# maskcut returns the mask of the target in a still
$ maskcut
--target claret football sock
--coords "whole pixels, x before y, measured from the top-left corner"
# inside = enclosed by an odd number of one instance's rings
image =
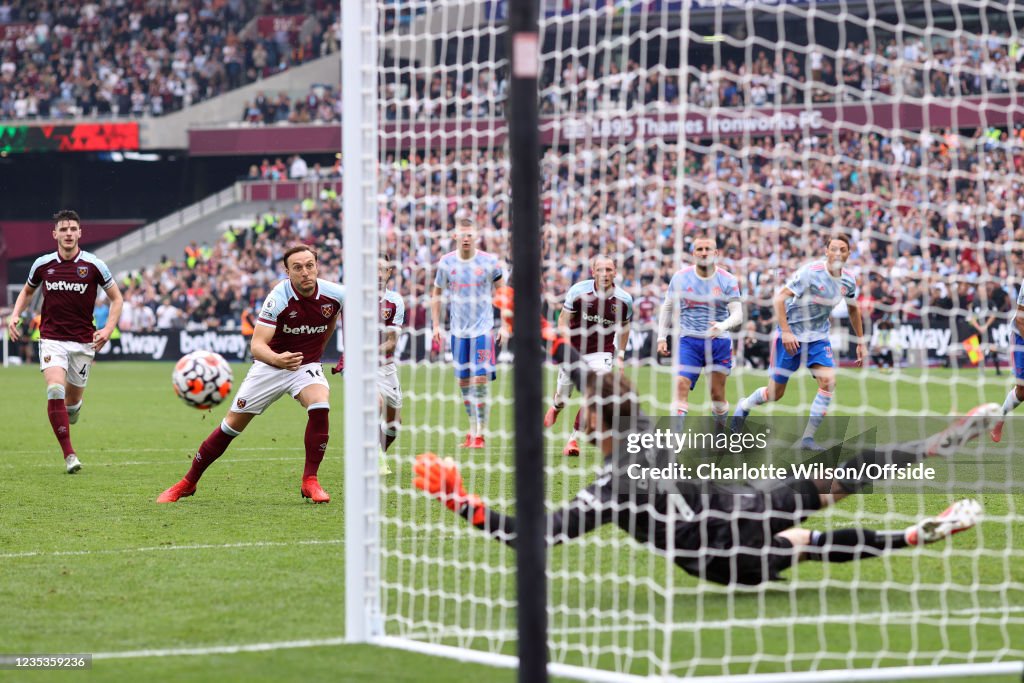
[[[200,446],[189,471],[184,478],[193,484],[197,483],[207,468],[224,453],[234,438],[241,434],[227,425],[225,420],[213,431]]]
[[[67,457],[75,452],[70,439],[70,426],[67,409],[65,402],[65,390],[63,386],[50,384],[47,388],[47,413],[53,431],[63,451],[63,457]]]
[[[324,457],[329,439],[329,403],[313,403],[307,409],[308,419],[304,437],[305,453],[306,457],[303,478],[315,476]]]

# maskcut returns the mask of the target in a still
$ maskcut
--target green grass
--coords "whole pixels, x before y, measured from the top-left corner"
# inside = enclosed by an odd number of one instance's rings
[[[285,398],[253,423],[206,475],[196,496],[176,505],[156,506],[154,497],[184,474],[194,449],[222,417],[186,409],[172,396],[169,364],[103,362],[92,376],[81,421],[71,431],[85,470],[67,477],[46,418],[42,381],[36,368],[2,369],[0,470],[0,652],[75,652],[108,653],[339,638],[344,632],[343,382],[333,377],[333,434],[320,479],[335,500],[328,506],[305,505],[298,495],[305,413]],[[648,674],[666,662],[672,674],[724,673],[723,660],[733,661],[732,672],[785,670],[788,652],[794,669],[964,661],[970,652],[1012,651],[1020,660],[1024,631],[1018,610],[1000,623],[1001,609],[1024,607],[1024,530],[996,519],[941,546],[848,565],[803,564],[788,582],[758,590],[728,590],[692,579],[611,527],[551,552],[552,660]],[[442,368],[402,368],[406,427],[392,451],[395,474],[384,481],[382,584],[387,633],[514,654],[514,556],[411,488],[409,479],[414,454],[428,449],[461,460],[469,487],[496,505],[512,508],[511,440],[495,433],[485,451],[466,453],[456,449],[465,421],[452,375]],[[87,680],[377,680],[388,681],[515,680],[509,671],[367,646],[333,646],[218,655],[97,659]],[[980,401],[1002,401],[1007,379],[932,370],[927,381],[919,374],[842,376],[834,414],[961,413]],[[898,520],[942,509],[948,496],[855,496],[812,524],[843,525],[856,515],[877,523],[885,513]],[[573,414],[567,410],[539,461],[548,464],[548,503],[567,501],[589,478],[598,459],[592,451],[571,462],[559,454]],[[670,375],[636,368],[632,372],[654,413],[667,410]],[[764,414],[797,416],[813,395],[813,384],[802,375],[783,402]],[[989,516],[1020,515],[1024,496],[988,494],[982,497]],[[737,373],[728,386],[731,403],[764,381],[760,373]],[[506,398],[495,409],[492,427],[508,426],[512,409]],[[707,409],[703,382],[692,399],[693,412]],[[511,379],[506,372],[495,386],[496,395],[509,396]],[[31,680],[64,680],[67,673],[33,672]],[[881,612],[901,616],[856,620],[850,615]],[[0,671],[0,680],[23,680],[28,675]],[[918,591],[901,589],[917,579]],[[984,555],[968,554],[981,544]]]

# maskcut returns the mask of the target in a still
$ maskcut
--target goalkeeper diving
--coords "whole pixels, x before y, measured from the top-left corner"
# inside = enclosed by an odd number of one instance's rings
[[[780,481],[767,490],[746,484],[723,486],[709,481],[631,482],[621,475],[629,463],[622,462],[626,449],[617,447],[625,432],[653,433],[655,422],[640,411],[637,395],[628,381],[617,372],[601,375],[579,372],[578,352],[546,330],[552,357],[564,364],[585,395],[581,431],[606,457],[597,478],[564,507],[546,515],[546,540],[550,546],[569,541],[612,522],[640,542],[670,554],[676,564],[690,575],[721,584],[756,584],[781,578],[779,574],[799,561],[845,562],[877,557],[902,548],[936,542],[977,525],[982,511],[976,500],[959,500],[937,515],[925,518],[902,530],[877,530],[861,527],[816,531],[799,527],[801,521],[873,483],[855,478],[820,480],[798,477]],[[432,495],[483,532],[514,547],[517,541],[517,518],[493,509],[477,495],[466,490],[456,462],[425,452],[416,457],[413,485]],[[996,404],[985,404],[926,440],[862,451],[840,466],[847,473],[871,470],[862,464],[905,466],[927,458],[947,455],[992,428],[1000,413]],[[653,464],[651,451],[627,458]]]

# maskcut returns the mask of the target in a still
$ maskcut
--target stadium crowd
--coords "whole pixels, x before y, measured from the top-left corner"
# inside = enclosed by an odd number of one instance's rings
[[[616,109],[655,108],[687,101],[692,107],[722,107],[792,105],[880,99],[890,97],[960,97],[1017,92],[1024,67],[1024,45],[1008,32],[992,31],[985,37],[965,37],[955,41],[938,34],[899,42],[894,38],[849,42],[835,51],[817,47],[778,50],[755,48],[751,65],[727,51],[717,66],[713,58],[691,63],[684,84],[677,67],[643,65],[635,59],[605,64],[605,52],[581,50],[564,59],[548,54],[541,79],[541,113],[548,115]],[[449,66],[432,69],[405,69],[386,74],[381,93],[386,120],[430,120],[453,117],[482,118],[503,116],[507,90],[506,69],[486,65],[470,67]]]
[[[861,311],[871,324],[958,328],[962,338],[991,312],[1006,321],[1024,266],[1024,198],[1016,179],[1024,165],[1024,127],[1009,131],[981,130],[968,139],[943,130],[894,136],[838,134],[813,139],[760,137],[744,149],[739,140],[726,140],[711,153],[659,151],[658,146],[577,147],[570,152],[549,148],[542,160],[546,305],[553,315],[572,282],[587,278],[590,259],[601,252],[615,256],[622,286],[634,297],[637,323],[652,328],[668,281],[687,258],[688,244],[705,230],[717,234],[721,265],[738,276],[744,293],[747,340],[752,356],[764,362],[771,328],[771,297],[786,276],[803,263],[823,255],[826,235],[838,229],[852,237],[852,254],[847,266],[859,280]],[[421,157],[387,157],[381,171],[381,247],[399,263],[397,286],[408,302],[410,326],[424,328],[433,264],[452,247],[449,227],[458,212],[469,212],[483,229],[485,250],[507,255],[508,160],[499,153],[484,156],[468,149]],[[299,238],[321,248],[324,278],[342,276],[341,208],[337,198],[325,189],[324,195],[260,217],[250,228],[232,231],[212,247],[199,247],[193,264],[169,259],[128,283],[125,317],[147,305],[159,319],[158,307],[168,303],[180,309],[179,325],[233,327],[243,307],[258,305],[269,284],[281,276],[276,259],[286,243]],[[253,177],[283,176],[305,161],[297,157],[249,169]],[[327,173],[341,173],[341,162]]]
[[[0,51],[0,119],[73,118],[92,116],[158,116],[181,109],[338,49],[338,4],[319,0],[156,0],[141,2],[114,0],[69,3],[41,0],[34,2],[0,2],[0,28],[32,26],[30,31],[3,41]],[[265,38],[242,30],[256,16],[308,12],[307,27],[300,32],[280,30]]]

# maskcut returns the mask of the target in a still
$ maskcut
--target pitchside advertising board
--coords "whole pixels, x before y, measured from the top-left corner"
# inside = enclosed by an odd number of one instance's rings
[[[245,359],[249,340],[236,332],[205,332],[171,331],[148,333],[124,332],[101,350],[100,357],[115,360],[175,360],[195,350],[209,350],[220,354],[230,361],[241,361]],[[952,328],[924,328],[915,325],[905,324],[894,328],[887,343],[896,352],[921,352],[907,358],[945,358],[952,350],[957,351],[967,338],[957,338]],[[431,353],[428,331],[422,330],[415,334],[406,330],[399,337],[395,355],[399,361],[427,361],[435,359]],[[669,363],[670,359],[657,357],[656,352],[656,333],[654,329],[633,327],[627,345],[627,354],[632,360],[654,359],[658,362]],[[1013,330],[1010,324],[1004,323],[993,328],[992,341],[997,348],[1005,352],[1010,347]],[[842,354],[849,349],[850,340],[848,332],[837,326],[831,337],[832,346]],[[336,332],[326,347],[324,359],[334,361],[343,350],[341,335]],[[879,330],[874,329],[869,347],[879,346]],[[504,349],[499,360],[511,360],[511,352]],[[444,360],[450,360],[450,354],[445,354]]]

